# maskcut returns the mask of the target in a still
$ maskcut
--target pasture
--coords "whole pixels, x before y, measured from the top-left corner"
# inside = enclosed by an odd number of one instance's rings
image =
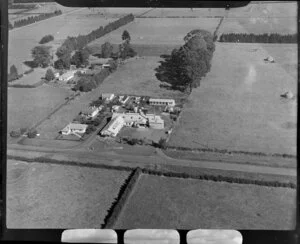
[[[262,60],[270,54],[260,44],[235,44],[217,43],[216,49],[212,62],[212,69],[202,81],[200,86],[192,92],[177,124],[168,143],[172,146],[195,148],[214,148],[240,151],[288,154],[296,154],[296,121],[297,99],[285,100],[279,96],[285,92],[290,91],[295,95],[297,91],[297,80],[287,73],[280,63],[267,64]]]
[[[128,176],[130,172],[95,168],[38,163],[28,163],[20,161],[8,160],[7,165],[7,228],[60,228],[64,229],[69,228],[100,228],[107,213],[107,211],[118,194],[120,187]]]
[[[70,92],[66,90],[51,87],[46,85],[43,85],[36,88],[8,88],[8,112],[7,121],[8,127],[7,132],[9,133],[11,130],[20,128],[20,127],[24,128],[33,126],[34,124],[44,117],[60,104],[64,102],[66,97],[70,96]]]
[[[248,229],[291,230],[295,228],[296,220],[296,190],[287,188],[279,188],[260,186],[200,180],[164,177],[142,174],[128,200],[113,227],[116,229],[152,228],[173,229],[193,229],[196,227],[200,227],[204,229]]]
[[[204,29],[209,31],[214,32],[220,20],[219,18],[197,18],[193,19],[185,18],[167,18],[163,19],[157,18],[136,18],[134,21],[112,32],[105,36],[98,39],[91,43],[91,45],[99,43],[101,44],[107,41],[116,44],[123,42],[121,37],[124,30],[126,30],[130,33],[131,39],[131,44],[158,45],[180,45],[184,44],[183,37],[190,31],[196,29]]]
[[[30,73],[25,75],[17,80],[10,82],[9,84],[13,85],[17,84],[24,85],[33,85],[42,80],[40,79],[46,76],[45,75],[47,70],[48,69],[39,68],[35,68],[33,72]]]
[[[119,66],[118,70],[110,75],[99,87],[99,91],[102,93],[116,93],[146,96],[161,97],[179,99],[184,96],[179,92],[159,87],[160,83],[156,78],[154,69],[159,65],[160,57],[138,57],[130,59],[123,65]]]

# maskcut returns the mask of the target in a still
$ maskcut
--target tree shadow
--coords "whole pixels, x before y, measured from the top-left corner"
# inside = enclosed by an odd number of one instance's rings
[[[25,61],[22,63],[29,67],[33,69],[33,68],[37,68],[39,66],[33,61]]]

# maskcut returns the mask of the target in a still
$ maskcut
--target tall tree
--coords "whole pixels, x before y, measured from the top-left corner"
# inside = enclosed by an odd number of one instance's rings
[[[18,73],[17,69],[15,65],[12,65],[10,68],[10,76],[12,79],[16,79],[18,77]]]
[[[122,39],[123,41],[127,41],[130,42],[131,38],[129,32],[126,30],[124,30],[122,34]]]
[[[51,61],[50,48],[49,46],[37,46],[33,48],[31,52],[33,59],[33,63],[37,66],[39,66],[43,68],[48,67]]]
[[[209,32],[200,30],[195,30],[188,33],[184,38],[185,44],[177,50],[178,49],[174,49],[171,55],[165,55],[161,56],[164,60],[160,62],[160,66],[156,68],[156,75],[157,79],[164,83],[168,83],[171,87],[173,89],[184,91],[189,90],[191,92],[193,88],[200,86],[200,81],[207,73],[210,69],[213,52],[215,48],[212,35]]]
[[[52,69],[47,69],[45,76],[45,79],[48,81],[50,81],[54,79],[55,77],[54,73]]]
[[[86,66],[88,64],[89,52],[87,50],[83,49],[80,50],[75,52],[76,53],[72,56],[71,60],[71,64],[76,65],[77,69],[78,68],[83,65],[84,66]]]
[[[113,47],[111,43],[107,42],[105,42],[105,43],[101,45],[101,54],[103,58],[107,58],[111,57],[113,49]]]

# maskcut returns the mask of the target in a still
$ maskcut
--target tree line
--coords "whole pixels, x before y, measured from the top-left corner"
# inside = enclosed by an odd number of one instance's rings
[[[263,34],[259,34],[235,33],[229,33],[227,34],[222,34],[220,37],[219,41],[222,42],[230,42],[251,43],[297,43],[297,34],[290,34],[284,35],[276,33],[267,34],[267,33]]]
[[[134,20],[134,16],[131,14],[129,14],[115,21],[108,24],[104,27],[100,26],[98,29],[94,30],[88,34],[86,35],[80,35],[76,37],[68,37],[64,42],[57,50],[56,55],[58,59],[54,64],[55,68],[64,68],[68,69],[70,65],[71,55],[71,54],[74,50],[78,50],[82,49],[89,43],[105,35]]]
[[[25,4],[27,5],[23,4],[17,4],[9,3],[9,9],[32,9],[36,7],[36,5],[34,4]]]
[[[161,86],[165,86],[171,88],[169,89],[178,90],[182,92],[191,92],[193,88],[200,86],[200,82],[203,77],[210,71],[211,65],[212,56],[215,49],[215,45],[213,35],[209,32],[205,30],[193,30],[187,34],[184,38],[185,44],[178,49],[174,49],[170,55],[161,55],[164,61],[160,61],[160,66],[155,69],[156,73],[156,78],[162,82]]]
[[[56,16],[63,14],[61,10],[55,10],[54,12],[50,13],[44,13],[37,16],[31,16],[25,19],[22,19],[14,22],[13,28],[16,28],[24,26],[40,21]]]

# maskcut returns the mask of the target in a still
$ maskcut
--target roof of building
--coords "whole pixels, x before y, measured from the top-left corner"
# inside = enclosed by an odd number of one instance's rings
[[[99,109],[98,107],[89,107],[85,109],[81,112],[84,114],[88,114],[92,113],[96,110],[100,110]]]
[[[112,93],[102,93],[102,98],[109,98],[115,95]]]
[[[76,130],[84,130],[89,126],[85,124],[81,124],[71,123],[67,125],[62,131],[68,131],[69,129]]]
[[[107,64],[110,60],[111,62],[112,58],[100,58],[93,60],[90,62],[92,66],[93,65],[100,65]]]
[[[65,79],[66,78],[70,78],[68,77],[74,76],[74,75],[76,72],[76,70],[70,70],[72,71],[67,71],[67,72],[61,75],[61,78]]]
[[[158,98],[150,98],[149,101],[151,102],[152,101],[167,102],[175,102],[175,100],[174,99],[170,99]]]
[[[123,118],[121,116],[117,116],[113,118],[112,119],[102,130],[102,132],[106,131],[107,130],[113,130],[118,127],[122,122],[123,125],[124,121]]]

